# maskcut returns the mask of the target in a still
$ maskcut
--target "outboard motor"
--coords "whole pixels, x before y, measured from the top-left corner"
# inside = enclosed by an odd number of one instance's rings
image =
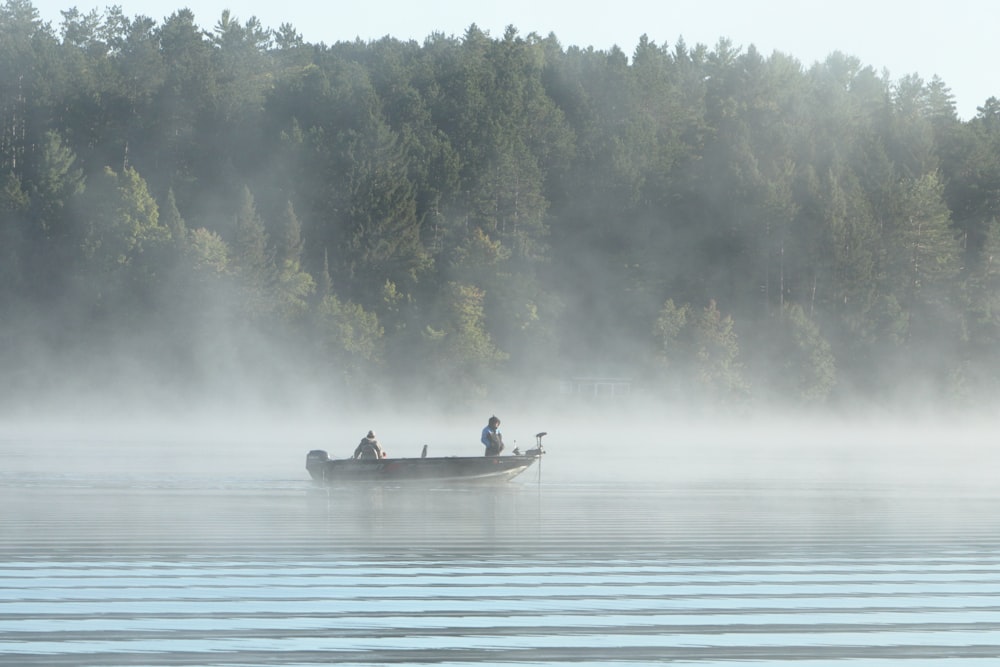
[[[314,480],[324,480],[328,460],[330,460],[325,450],[312,450],[308,452],[306,459],[306,469]]]

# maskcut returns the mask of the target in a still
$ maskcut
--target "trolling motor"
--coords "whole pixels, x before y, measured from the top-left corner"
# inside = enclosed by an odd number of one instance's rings
[[[512,454],[519,456],[521,455],[528,456],[538,457],[545,453],[544,449],[542,447],[542,437],[548,434],[546,432],[540,432],[535,435],[536,439],[536,447],[532,449],[526,450],[523,454],[515,447]]]

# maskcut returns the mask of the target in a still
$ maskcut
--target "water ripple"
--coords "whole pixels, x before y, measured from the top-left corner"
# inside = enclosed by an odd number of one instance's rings
[[[483,665],[586,665],[671,663],[718,667],[752,664],[901,666],[996,665],[1000,654],[1000,500],[989,497],[883,493],[869,489],[771,490],[675,488],[663,490],[520,484],[499,490],[318,490],[303,482],[283,480],[157,481],[81,478],[0,480],[0,663],[16,665]]]

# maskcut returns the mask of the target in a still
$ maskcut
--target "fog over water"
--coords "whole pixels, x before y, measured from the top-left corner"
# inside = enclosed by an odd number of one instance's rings
[[[987,665],[1000,658],[1000,494],[995,483],[998,458],[988,419],[891,418],[790,420],[757,416],[690,419],[607,406],[571,412],[499,408],[445,417],[399,411],[375,414],[227,412],[173,417],[7,419],[0,430],[4,465],[0,475],[0,663],[24,665],[582,664],[813,665]],[[508,447],[532,445],[535,432],[547,431],[543,462],[502,488],[317,488],[304,469],[305,453],[315,447],[345,458],[367,429],[374,429],[392,456],[417,456],[426,442],[432,455],[479,455],[478,431],[492,411],[500,414]]]
[[[146,412],[132,409],[119,416],[97,410],[84,414],[50,412],[36,417],[23,412],[0,422],[0,440],[24,471],[50,472],[53,458],[68,457],[79,474],[144,474],[152,471],[210,477],[241,474],[294,479],[304,478],[304,454],[310,449],[325,449],[335,459],[350,456],[359,438],[372,428],[391,456],[418,456],[426,443],[432,456],[480,455],[479,432],[490,414],[499,414],[508,450],[534,446],[536,433],[545,431],[546,481],[627,486],[638,483],[744,484],[758,482],[795,484],[817,482],[968,488],[992,482],[991,473],[1000,456],[994,443],[996,419],[983,413],[867,414],[853,417],[808,415],[698,413],[685,415],[651,407],[610,406],[527,408],[512,403],[455,414],[437,415],[400,409],[368,412],[332,407],[276,411],[255,408]]]
[[[716,538],[715,527],[755,522],[762,535],[774,529],[779,549],[789,527],[820,532],[833,526],[854,544],[853,531],[936,535],[938,530],[962,532],[965,503],[1000,503],[995,477],[1000,456],[990,437],[989,420],[926,419],[800,420],[754,417],[685,420],[666,414],[657,419],[607,407],[573,414],[500,412],[508,448],[533,446],[536,432],[545,431],[546,457],[503,490],[511,497],[489,495],[485,501],[489,522],[511,518],[493,510],[513,502],[519,517],[530,516],[554,536],[570,529],[570,544],[613,551],[619,546],[673,543],[673,526],[686,525],[686,535]],[[311,533],[314,510],[337,521],[337,547],[364,554],[371,547],[407,550],[484,538],[478,500],[467,507],[468,491],[433,489],[415,500],[402,489],[316,489],[304,467],[305,453],[323,448],[334,458],[348,458],[361,435],[373,428],[391,456],[419,456],[424,443],[432,456],[480,455],[478,433],[489,413],[442,418],[403,414],[338,415],[332,412],[281,417],[260,413],[223,419],[204,416],[164,420],[142,417],[114,421],[49,420],[46,424],[8,421],[0,434],[5,463],[0,479],[5,497],[7,543],[40,541],[43,553],[68,533],[100,552],[107,541],[117,550],[142,552],[160,542],[169,552],[204,539],[215,550],[229,544],[312,545]],[[512,545],[488,540],[480,546],[489,553]],[[510,537],[516,546],[526,538],[519,523]],[[380,528],[373,533],[365,518],[375,512]],[[527,531],[533,549],[538,533]]]
[[[639,57],[569,48],[530,36],[491,37],[472,25],[463,37],[312,46],[234,18],[204,31],[185,10],[155,25],[108,12],[67,12],[68,38],[21,20],[16,2],[4,22],[7,100],[0,103],[0,364],[0,666],[627,664],[961,667],[1000,664],[1000,460],[995,409],[965,413],[928,410],[996,392],[1000,345],[996,272],[986,271],[994,240],[988,174],[991,127],[909,110],[944,91],[914,80],[898,85],[839,52],[815,67],[721,42],[716,51],[667,50],[643,39]],[[509,484],[493,487],[314,484],[304,466],[310,449],[345,459],[370,429],[393,457],[481,456],[480,432],[491,414],[500,416],[508,452],[532,447],[543,431],[546,455]],[[612,403],[561,394],[581,376],[623,380],[630,394]],[[800,402],[795,408],[766,407],[781,395]],[[698,405],[703,396],[737,407]]]

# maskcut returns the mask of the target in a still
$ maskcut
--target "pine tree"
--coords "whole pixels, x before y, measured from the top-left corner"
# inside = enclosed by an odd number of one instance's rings
[[[163,204],[160,208],[160,222],[170,233],[171,238],[176,248],[182,253],[188,241],[188,233],[187,226],[177,207],[173,189],[171,187],[167,192]]]
[[[301,225],[290,200],[286,205],[278,221],[278,228],[275,243],[275,255],[276,263],[283,271],[289,267],[299,267],[303,246],[301,234]]]
[[[356,136],[351,143],[350,153],[353,158],[349,175],[349,209],[344,223],[349,234],[341,251],[348,270],[345,287],[367,307],[377,307],[381,287],[387,279],[406,291],[411,291],[421,273],[429,267],[429,258],[422,244],[419,221],[416,217],[416,204],[412,183],[408,180],[406,159],[390,129],[382,122],[375,122],[367,133]]]
[[[243,186],[234,220],[232,248],[233,252],[233,261],[242,274],[246,283],[261,286],[268,285],[274,276],[274,265],[268,254],[268,239],[263,222],[257,212],[253,196],[248,187]]]
[[[65,211],[71,199],[83,192],[85,185],[82,169],[76,165],[76,156],[70,147],[66,145],[57,132],[49,132],[45,134],[38,165],[27,181],[30,202],[31,216],[39,236],[50,239],[63,236],[69,233],[69,224]]]

